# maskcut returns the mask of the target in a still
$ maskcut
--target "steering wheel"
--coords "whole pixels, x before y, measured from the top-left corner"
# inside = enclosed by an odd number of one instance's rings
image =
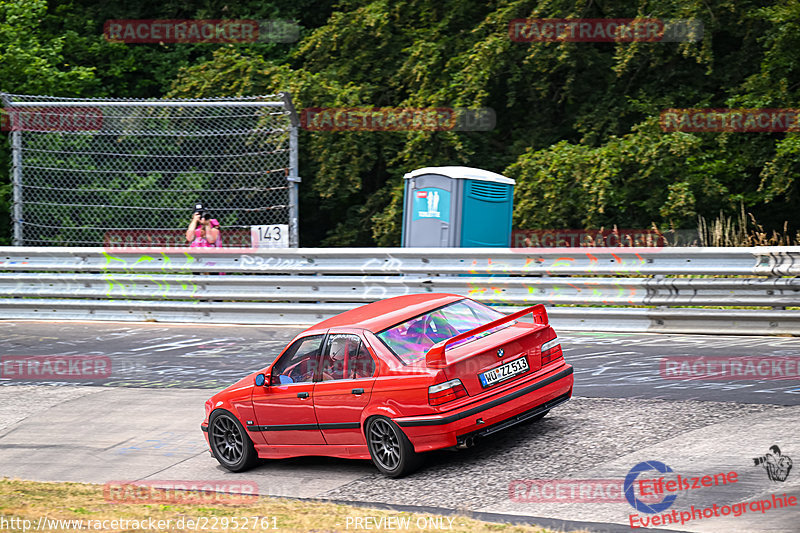
[[[313,371],[307,371],[303,372],[301,369],[301,365],[309,362],[309,359],[305,359],[285,369],[284,374],[291,378],[295,383],[309,381],[313,380]]]

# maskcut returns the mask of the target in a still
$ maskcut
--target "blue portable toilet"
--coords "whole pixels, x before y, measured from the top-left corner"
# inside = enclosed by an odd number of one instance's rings
[[[402,246],[407,247],[509,247],[511,243],[511,232],[514,188],[515,180],[489,171],[468,167],[448,166],[423,168],[404,174],[404,208],[402,234]]]

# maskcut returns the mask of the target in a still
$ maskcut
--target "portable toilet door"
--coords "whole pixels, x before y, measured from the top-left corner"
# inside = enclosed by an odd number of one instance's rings
[[[513,204],[514,180],[498,175],[494,175],[509,181],[481,179],[472,178],[463,180],[463,198],[460,247],[510,247],[511,243]]]
[[[408,247],[510,247],[514,180],[501,175],[480,169],[453,166],[449,167],[426,167],[404,175],[404,207],[402,245]]]

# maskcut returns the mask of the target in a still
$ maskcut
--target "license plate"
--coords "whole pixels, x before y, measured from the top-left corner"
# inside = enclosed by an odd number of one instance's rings
[[[481,383],[483,387],[487,387],[514,377],[528,371],[529,367],[527,359],[523,356],[491,370],[482,373],[478,375]]]

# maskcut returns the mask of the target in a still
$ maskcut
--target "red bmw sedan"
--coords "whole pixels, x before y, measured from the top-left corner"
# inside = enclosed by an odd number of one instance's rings
[[[384,475],[398,478],[419,467],[421,453],[442,448],[471,446],[479,439],[524,421],[539,419],[572,396],[573,369],[563,358],[561,347],[542,304],[508,315],[459,295],[428,293],[391,298],[359,307],[326,320],[300,333],[268,367],[248,376],[211,397],[205,404],[206,417],[202,425],[212,454],[224,468],[236,472],[252,467],[259,458],[282,458],[315,455],[371,460]]]

